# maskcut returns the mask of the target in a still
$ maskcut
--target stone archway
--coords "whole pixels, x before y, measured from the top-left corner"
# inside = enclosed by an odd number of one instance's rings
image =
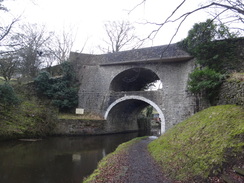
[[[139,67],[135,67],[133,68],[127,69],[121,72],[114,77],[110,84],[109,90],[113,92],[130,91],[142,91],[151,83],[153,83],[159,80],[161,80],[160,79],[156,73],[150,69],[146,68]]]
[[[113,108],[114,107],[118,104],[125,101],[132,100],[136,100],[144,102],[150,105],[155,108],[158,113],[159,113],[159,117],[161,121],[161,133],[162,135],[165,131],[165,119],[164,115],[162,111],[158,106],[157,104],[150,100],[146,98],[141,96],[131,95],[129,96],[125,96],[116,100],[111,104],[109,106],[106,111],[104,115],[104,118],[107,119],[110,112]]]

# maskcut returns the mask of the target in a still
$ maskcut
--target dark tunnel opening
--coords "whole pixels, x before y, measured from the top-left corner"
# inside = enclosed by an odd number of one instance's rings
[[[112,108],[109,112],[107,119],[111,128],[118,132],[140,131],[144,131],[146,134],[144,135],[156,135],[156,136],[160,135],[160,121],[155,121],[155,119],[152,113],[152,116],[147,116],[145,111],[149,108],[154,108],[148,103],[140,100],[134,99],[129,99],[131,100],[126,100],[119,103]],[[155,113],[158,113],[155,109],[152,111],[156,111]],[[154,123],[151,122],[154,121]]]
[[[152,71],[148,69],[142,68],[132,68],[134,69],[129,69],[122,72],[115,77],[112,81],[110,85],[110,91],[116,91],[114,92],[123,91],[143,91],[149,88],[152,83],[154,83],[159,80],[160,80],[158,76]]]

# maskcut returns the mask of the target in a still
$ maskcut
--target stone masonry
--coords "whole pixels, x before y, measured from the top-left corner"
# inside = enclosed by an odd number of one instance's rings
[[[233,104],[235,104],[244,106],[244,82],[238,81],[227,81],[222,84],[219,94],[218,105]]]
[[[187,53],[179,48],[176,43],[169,46],[167,45],[119,52],[100,55],[96,55],[75,53],[71,53],[70,60],[74,65],[77,73],[80,84],[79,97],[79,108],[83,108],[87,112],[95,114],[100,116],[107,120],[104,130],[110,133],[138,130],[137,116],[142,109],[151,104],[157,111],[161,120],[161,133],[185,119],[194,113],[195,103],[194,97],[188,93],[187,88],[188,75],[194,68],[194,59]],[[156,80],[160,80],[163,86],[162,89],[155,91],[148,91],[142,90],[145,85]]]

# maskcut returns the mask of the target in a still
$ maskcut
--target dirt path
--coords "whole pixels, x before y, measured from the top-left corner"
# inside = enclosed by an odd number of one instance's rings
[[[128,169],[126,173],[127,181],[125,182],[132,183],[171,183],[164,177],[163,176],[161,170],[160,172],[160,167],[156,164],[154,160],[150,155],[147,149],[147,144],[153,140],[147,139],[144,140],[139,141],[141,142],[136,143],[129,148],[128,155],[129,153],[128,160]]]
[[[121,149],[116,153],[111,155],[106,161],[105,159],[104,165],[99,168],[99,173],[89,180],[87,181],[90,183],[179,183],[182,181],[171,181],[163,176],[162,171],[161,173],[161,168],[150,155],[147,149],[147,145],[153,140],[149,138],[138,140],[134,144],[126,146],[127,144]],[[232,166],[225,168],[224,174],[212,177],[209,177],[208,180],[197,179],[187,182],[198,182],[198,183],[202,182],[221,183],[225,182],[224,179],[228,180],[227,179],[237,183],[243,183],[243,176],[238,174],[234,170]],[[242,162],[243,162],[241,157],[235,165],[236,168],[243,168]]]
[[[153,140],[148,138],[147,138],[139,141],[133,144],[126,149],[123,150],[119,153],[112,155],[108,160],[107,165],[99,169],[100,173],[93,179],[88,183],[172,183],[166,179],[162,174],[161,169],[156,163],[149,153],[147,149],[147,145]]]

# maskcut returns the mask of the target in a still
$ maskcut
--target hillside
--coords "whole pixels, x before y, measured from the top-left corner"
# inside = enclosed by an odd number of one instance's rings
[[[169,130],[158,139],[149,144],[148,148],[152,155],[162,167],[165,175],[173,179],[180,180],[184,182],[205,182],[207,178],[212,181],[217,177],[221,177],[223,173],[233,166],[243,166],[244,128],[244,110],[242,107],[233,105],[220,105],[222,106],[211,107],[196,114]]]
[[[24,88],[23,86],[19,87],[15,86],[16,88],[18,99],[18,104],[11,106],[0,106],[0,140],[12,139],[19,138],[32,138],[41,137],[52,134],[56,123],[57,114],[57,110],[53,107],[46,101],[43,99],[39,99],[32,88],[30,88],[26,85]]]

